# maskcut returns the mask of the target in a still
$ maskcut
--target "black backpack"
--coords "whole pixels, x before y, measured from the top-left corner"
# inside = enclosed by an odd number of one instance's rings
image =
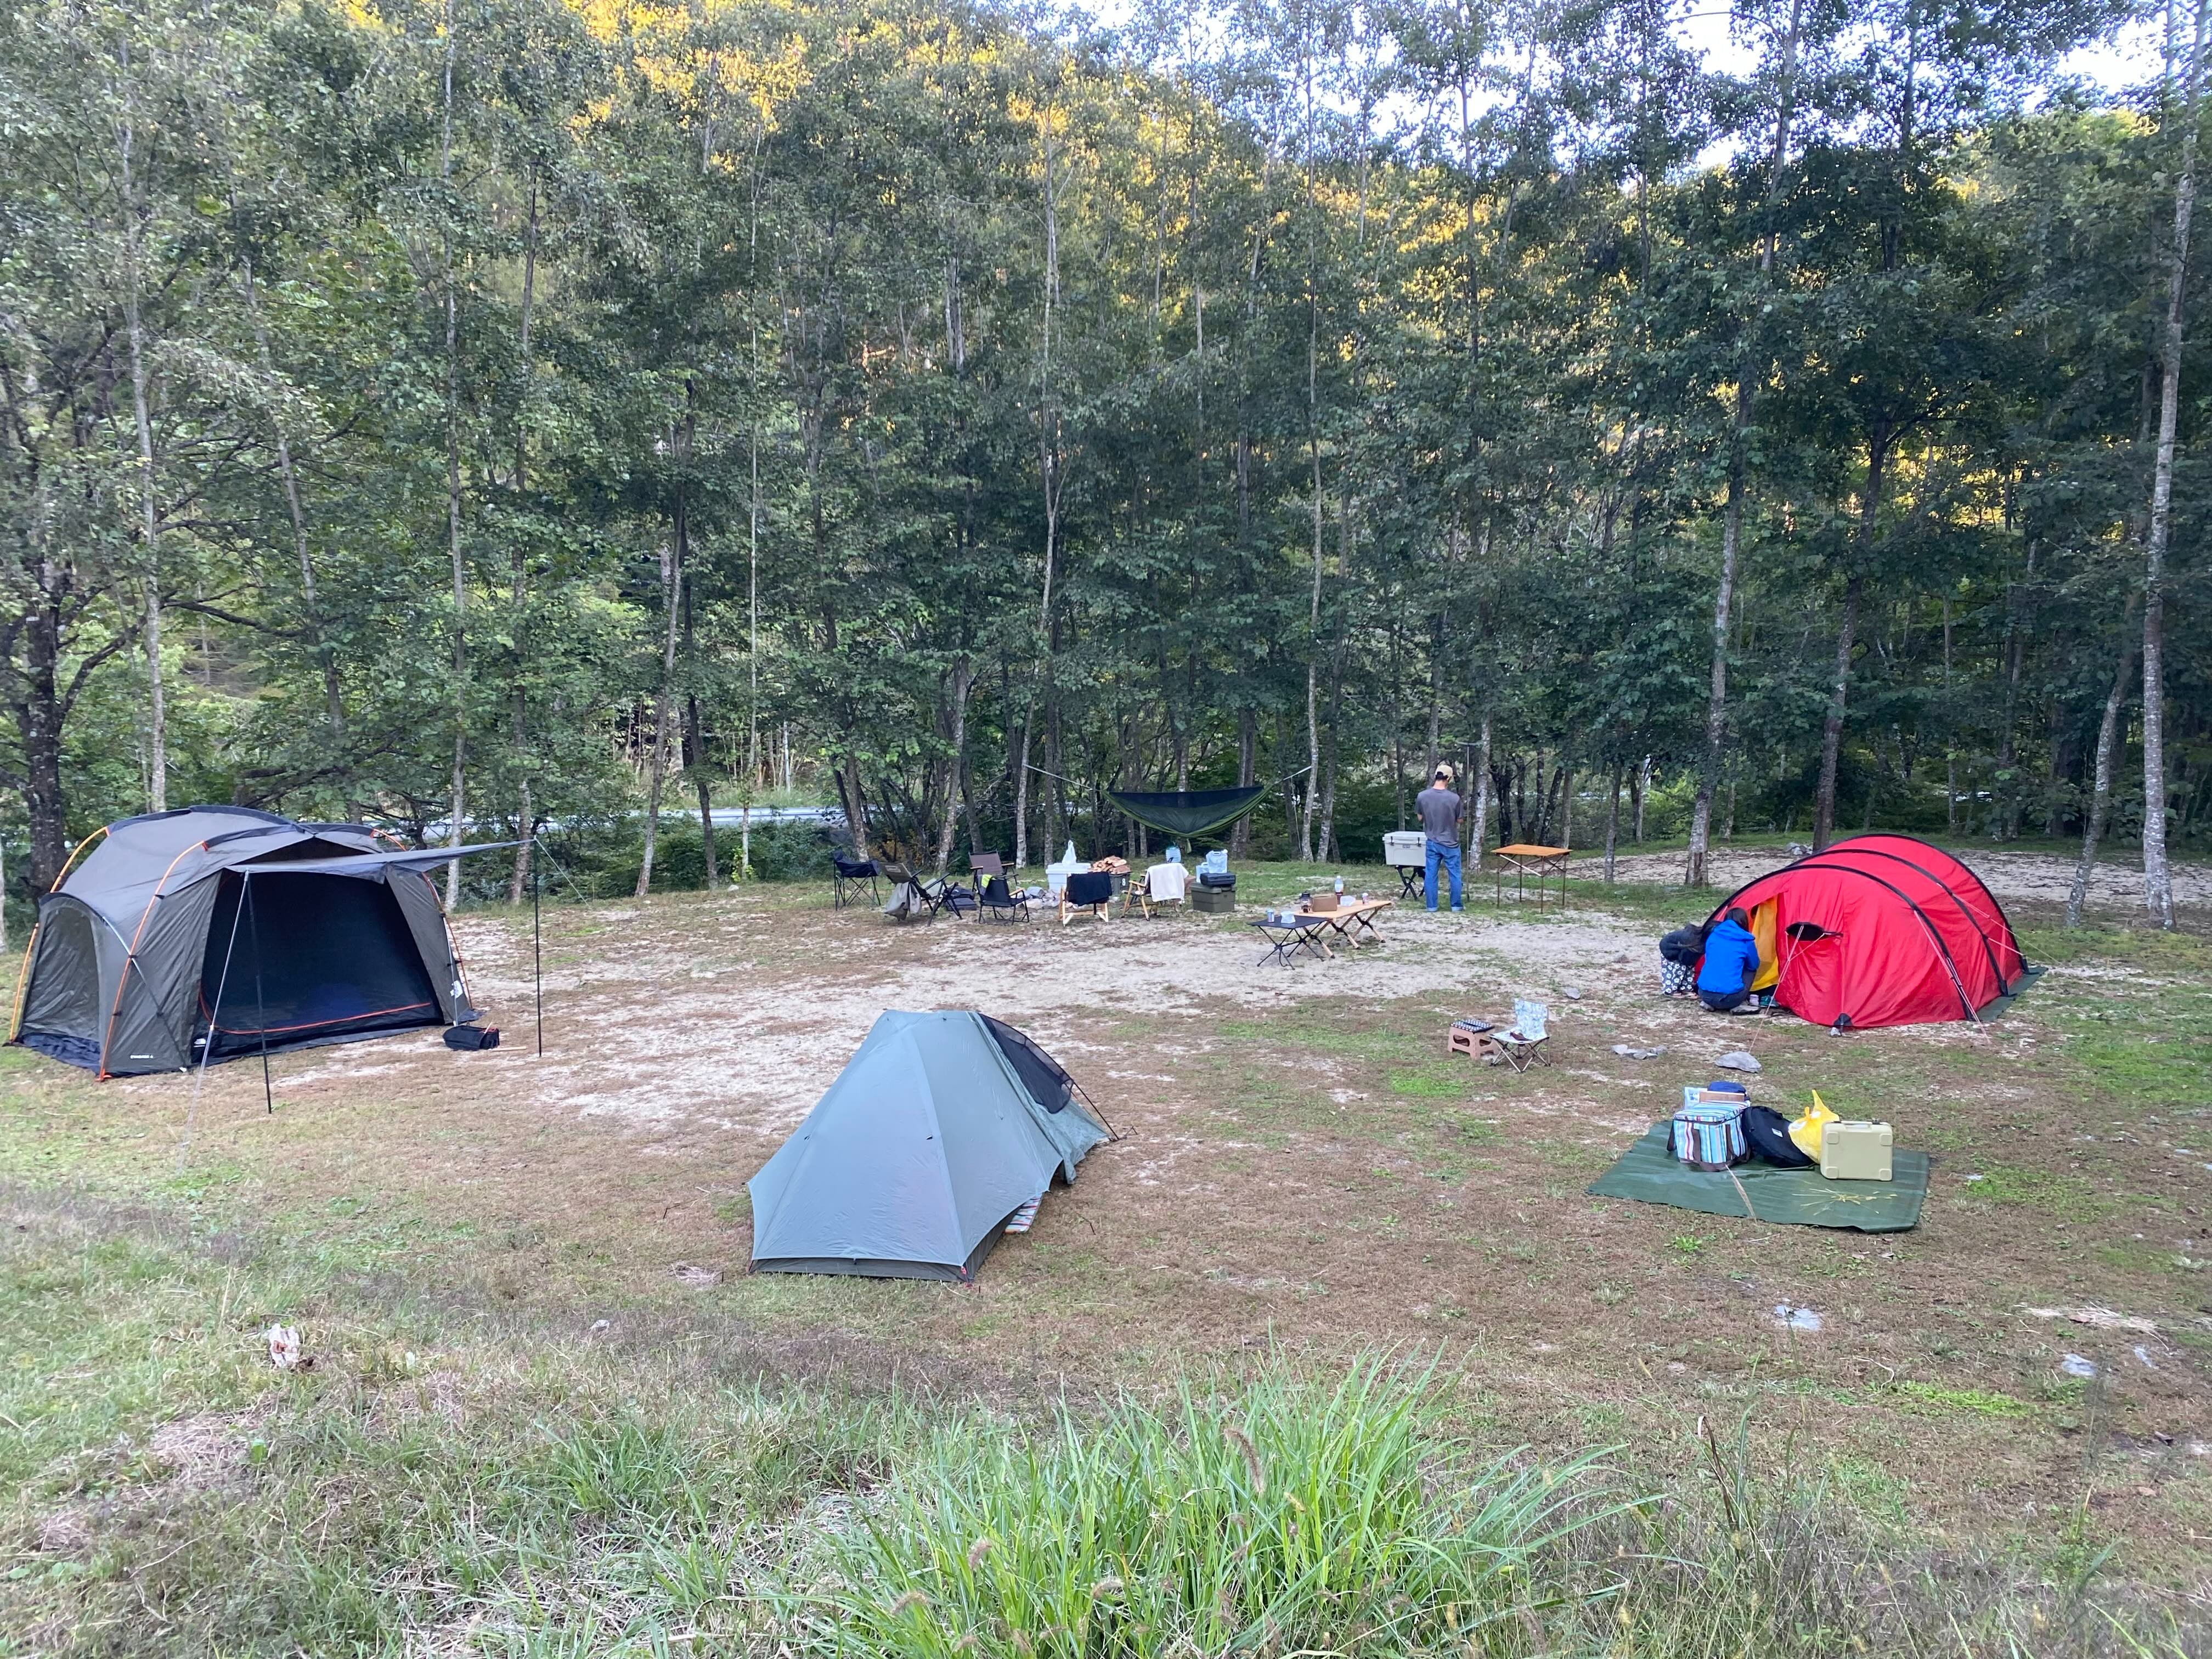
[[[1741,1121],[1750,1154],[1767,1163],[1784,1168],[1809,1168],[1815,1161],[1803,1153],[1789,1136],[1787,1119],[1771,1108],[1749,1104],[1741,1111]]]

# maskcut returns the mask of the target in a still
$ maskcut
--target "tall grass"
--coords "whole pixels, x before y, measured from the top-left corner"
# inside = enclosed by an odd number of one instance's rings
[[[1028,1656],[1343,1653],[1492,1650],[1490,1636],[1548,1600],[1531,1585],[1531,1562],[1604,1511],[1571,1499],[1583,1472],[1541,1473],[1513,1461],[1477,1461],[1435,1432],[1435,1394],[1424,1378],[1370,1357],[1326,1388],[1274,1371],[1224,1395],[1182,1389],[1167,1412],[1126,1402],[1097,1417],[1064,1408],[1054,1431],[1037,1440],[946,1432],[851,1527],[827,1536],[807,1563],[817,1576],[784,1600],[790,1627],[816,1651],[944,1656],[972,1652]]]
[[[1205,1655],[1292,1659],[1442,1653],[1501,1659],[1575,1655],[1640,1659],[1832,1659],[1856,1655],[1961,1659],[2063,1656],[2179,1659],[2203,1651],[2207,1630],[2183,1607],[2099,1582],[2109,1562],[2093,1551],[2038,1565],[1943,1547],[1905,1524],[1879,1525],[1819,1478],[1778,1480],[1753,1474],[1747,1434],[1704,1434],[1702,1461],[1647,1496],[1587,1459],[1547,1471],[1519,1455],[1486,1459],[1444,1431],[1451,1396],[1433,1375],[1370,1356],[1326,1386],[1276,1368],[1232,1390],[1182,1389],[1166,1411],[1127,1403],[1094,1414],[1067,1408],[1048,1435],[984,1434],[972,1419],[943,1428],[844,1524],[781,1542],[765,1598],[793,1649],[843,1659],[1194,1659]]]
[[[1842,1655],[2167,1659],[2212,1651],[2203,1612],[2126,1582],[2128,1564],[2104,1555],[2087,1510],[2066,1537],[2009,1553],[1954,1547],[1894,1511],[1824,1488],[1816,1447],[1788,1474],[1753,1470],[1747,1437],[1711,1434],[1684,1464],[1680,1439],[1611,1468],[1486,1455],[1455,1433],[1468,1403],[1455,1377],[1375,1356],[1334,1375],[1309,1362],[1272,1361],[1249,1382],[1190,1382],[1158,1405],[1125,1401],[1012,1419],[976,1405],[735,1374],[714,1344],[580,1342],[573,1328],[458,1319],[452,1301],[356,1298],[336,1268],[288,1251],[211,1254],[184,1231],[104,1214],[88,1200],[0,1190],[0,1322],[16,1357],[0,1378],[0,1653],[54,1656],[788,1655],[1082,1659],[1452,1653],[1486,1659],[1610,1654],[1644,1659],[1833,1659]],[[279,1316],[311,1328],[317,1367],[278,1379],[261,1353],[260,1328]]]

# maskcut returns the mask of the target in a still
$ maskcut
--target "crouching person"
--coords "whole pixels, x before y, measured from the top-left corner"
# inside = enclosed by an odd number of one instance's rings
[[[1723,1013],[1756,1013],[1759,1010],[1751,987],[1760,971],[1761,961],[1757,942],[1750,929],[1748,914],[1741,908],[1732,908],[1706,937],[1703,963],[1695,982],[1699,1000],[1708,1011]]]
[[[1708,928],[1705,924],[1692,922],[1668,932],[1659,939],[1658,950],[1662,963],[1660,986],[1662,995],[1690,994],[1694,991],[1698,966],[1704,954]]]

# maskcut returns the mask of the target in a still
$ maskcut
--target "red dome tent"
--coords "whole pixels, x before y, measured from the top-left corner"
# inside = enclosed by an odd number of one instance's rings
[[[1712,921],[1739,906],[1750,914],[1764,966],[1753,989],[1773,989],[1776,1003],[1810,1022],[1846,1028],[1976,1019],[1980,1010],[2013,989],[2027,969],[2009,923],[1984,884],[1960,860],[1929,843],[1898,834],[1851,836],[1746,884],[1716,908]]]

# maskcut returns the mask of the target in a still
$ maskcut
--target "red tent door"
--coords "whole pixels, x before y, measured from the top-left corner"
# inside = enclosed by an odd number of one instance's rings
[[[1816,888],[1788,890],[1758,908],[1776,911],[1773,935],[1776,968],[1775,992],[1777,1003],[1807,1021],[1831,1024],[1842,1008],[1844,934],[1840,924],[1838,892]],[[1794,900],[1784,912],[1784,897]]]

